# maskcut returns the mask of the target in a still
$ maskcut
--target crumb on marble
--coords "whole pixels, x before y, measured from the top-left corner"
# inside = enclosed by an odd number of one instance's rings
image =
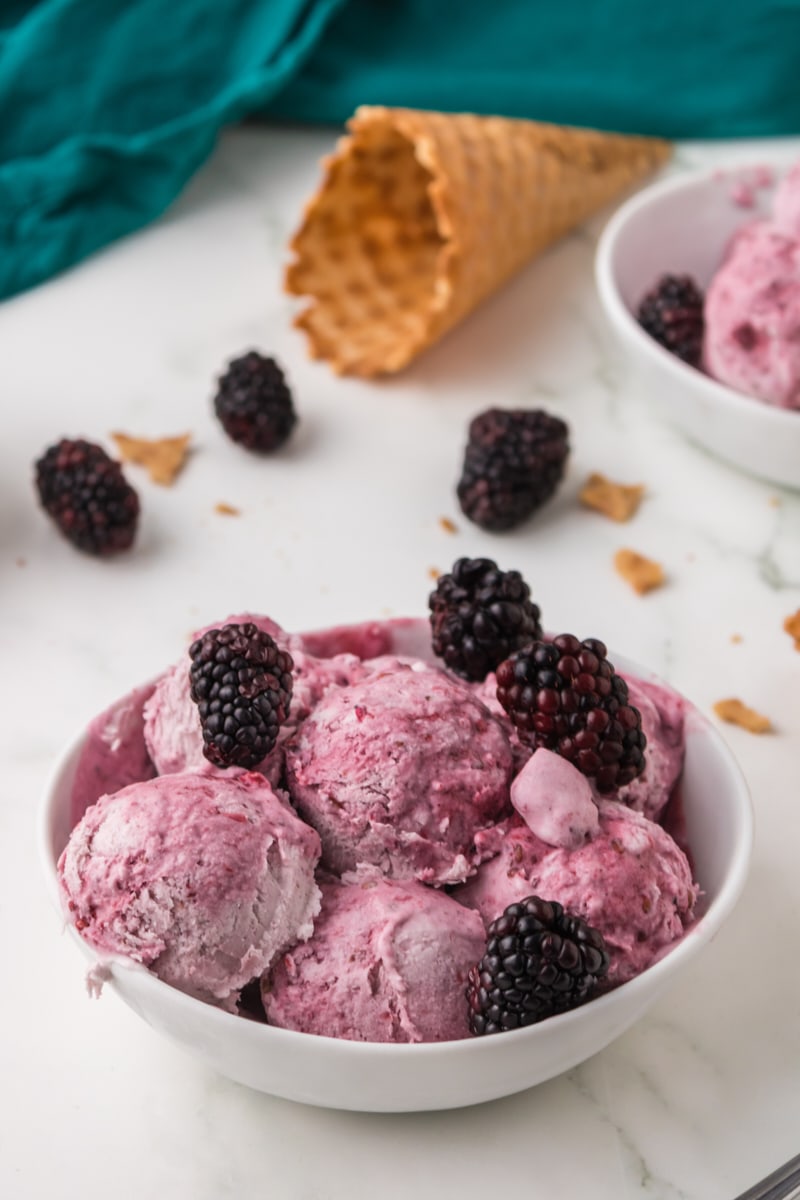
[[[794,646],[795,650],[800,651],[800,608],[795,613],[787,617],[784,622],[783,628],[794,640]]]
[[[214,510],[217,514],[225,516],[237,516],[241,515],[241,510],[234,506],[225,502],[219,502],[214,506]]]
[[[620,522],[628,521],[637,511],[645,491],[644,485],[627,485],[614,482],[599,473],[591,473],[579,493],[579,500],[585,507],[589,507],[615,521]]]
[[[663,585],[667,581],[662,565],[630,549],[622,549],[618,550],[614,558],[614,565],[617,571],[631,586],[638,594],[642,595]]]
[[[730,639],[731,643],[735,644],[739,644],[743,642],[743,636],[738,633],[734,633],[730,635]]]
[[[718,717],[724,721],[738,726],[754,734],[760,734],[773,731],[770,719],[745,705],[739,698],[729,698],[716,702],[713,706],[714,711]]]
[[[441,572],[437,567],[432,566],[428,568],[428,575],[435,583],[440,578]]]
[[[459,531],[457,525],[449,518],[445,516],[439,517],[439,525],[447,534],[454,534]]]
[[[151,480],[162,486],[171,486],[184,464],[188,455],[191,434],[155,439],[138,438],[119,432],[112,432],[111,436],[116,444],[122,461],[143,466],[147,469]]]
[[[768,501],[769,505],[776,508],[781,506],[782,502],[782,497],[775,495],[770,496]]]

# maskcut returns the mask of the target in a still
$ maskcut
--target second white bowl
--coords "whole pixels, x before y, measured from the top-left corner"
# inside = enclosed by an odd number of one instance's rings
[[[686,364],[660,346],[639,325],[634,314],[643,296],[663,274],[690,274],[705,291],[735,230],[755,216],[767,214],[772,189],[761,187],[753,190],[757,206],[745,209],[735,199],[737,188],[752,179],[753,167],[689,174],[657,183],[636,194],[613,215],[599,241],[596,258],[596,280],[602,305],[617,335],[639,368],[643,401],[652,404],[660,416],[681,429],[690,438],[741,469],[780,485],[800,489],[800,412],[778,408],[739,393]]]

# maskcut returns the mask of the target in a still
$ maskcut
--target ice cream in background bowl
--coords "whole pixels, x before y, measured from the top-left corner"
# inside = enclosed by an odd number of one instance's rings
[[[637,809],[657,805],[675,764],[654,759],[654,788],[622,805],[610,798],[591,811],[571,765],[543,750],[513,758],[499,720],[475,699],[481,689],[441,674],[432,657],[429,621],[409,618],[322,631],[291,641],[308,685],[304,703],[329,686],[358,693],[350,717],[356,732],[367,704],[383,705],[386,675],[402,681],[392,702],[401,708],[400,737],[435,720],[448,728],[434,738],[434,750],[449,763],[433,814],[447,834],[433,854],[405,795],[393,834],[365,842],[373,860],[349,871],[353,832],[370,801],[376,743],[367,735],[346,746],[359,763],[341,794],[330,788],[331,756],[313,752],[321,727],[344,720],[340,707],[330,701],[308,740],[287,738],[302,759],[305,815],[320,827],[319,833],[296,814],[268,762],[263,770],[177,770],[154,776],[144,744],[147,712],[158,712],[156,680],[112,705],[73,740],[54,769],[41,808],[40,843],[48,885],[75,942],[88,957],[91,989],[113,990],[149,1024],[229,1078],[274,1095],[317,1105],[367,1111],[406,1111],[459,1107],[507,1095],[549,1079],[602,1049],[647,1010],[719,930],[744,886],[751,848],[752,820],[746,784],[714,726],[687,702],[680,701],[685,743],[675,838],[686,838],[690,859],[654,843],[673,840]],[[482,953],[492,908],[515,901],[537,873],[565,907],[595,902],[580,877],[594,868],[572,855],[612,859],[622,906],[626,881],[619,850],[628,840],[648,873],[648,854],[658,863],[654,907],[620,933],[610,910],[603,932],[612,950],[614,985],[584,1004],[525,1028],[483,1037],[470,1036],[462,1001],[467,974]],[[615,667],[660,700],[648,718],[650,730],[676,719],[650,672],[614,654]],[[514,846],[525,829],[528,879],[498,879],[501,841]],[[568,819],[553,819],[540,802],[563,766],[568,767]],[[246,979],[259,978],[269,1024],[236,1010],[236,1000]],[[430,779],[432,753],[426,731],[415,754],[417,780]],[[498,778],[520,782],[503,817],[497,809]],[[475,789],[483,798],[480,813],[465,825],[463,788]],[[342,824],[321,819],[320,777]],[[196,972],[197,946],[205,966]]]
[[[601,302],[611,324],[637,369],[642,401],[693,440],[739,468],[776,484],[800,489],[800,239],[797,228],[800,187],[800,166],[776,167],[761,163],[672,176],[641,191],[614,214],[601,235],[596,254],[596,279]],[[636,318],[642,300],[664,275],[692,277],[705,297],[705,329],[700,370],[671,354],[642,328]]]

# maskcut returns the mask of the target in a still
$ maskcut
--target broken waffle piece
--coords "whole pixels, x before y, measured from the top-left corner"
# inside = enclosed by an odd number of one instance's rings
[[[579,500],[586,507],[590,508],[615,521],[622,522],[628,521],[637,512],[646,488],[642,485],[627,485],[613,482],[599,473],[591,473],[579,494]]]
[[[772,725],[770,719],[745,705],[739,698],[728,698],[715,703],[713,707],[714,711],[719,718],[726,722],[737,725],[752,733],[759,734],[772,731]]]
[[[111,436],[116,444],[122,461],[144,466],[153,482],[162,486],[171,486],[184,464],[189,451],[190,434],[156,439],[137,438],[120,432],[113,432]]]
[[[800,608],[794,614],[786,618],[783,625],[784,630],[794,639],[794,646],[797,651],[800,651]]]
[[[336,373],[370,377],[398,371],[439,339],[534,256],[662,163],[671,151],[667,141],[497,117],[366,106],[357,109],[334,153],[324,161],[322,185],[308,203],[289,248],[293,257],[286,274],[285,289],[309,302],[294,323],[306,333],[311,357],[326,360]]]
[[[638,594],[642,595],[663,585],[667,581],[662,565],[630,549],[619,549],[614,558],[614,565],[617,571],[633,588]]]

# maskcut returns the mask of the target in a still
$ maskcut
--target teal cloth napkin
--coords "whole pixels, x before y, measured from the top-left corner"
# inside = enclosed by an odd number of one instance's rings
[[[458,5],[421,0],[39,0],[0,0],[0,298],[36,284],[161,214],[209,154],[222,127],[250,115],[339,124],[362,102],[491,113],[671,137],[759,136],[800,132],[800,0],[693,0],[692,5],[648,5],[641,0],[561,0],[548,6],[536,0],[462,0]]]

